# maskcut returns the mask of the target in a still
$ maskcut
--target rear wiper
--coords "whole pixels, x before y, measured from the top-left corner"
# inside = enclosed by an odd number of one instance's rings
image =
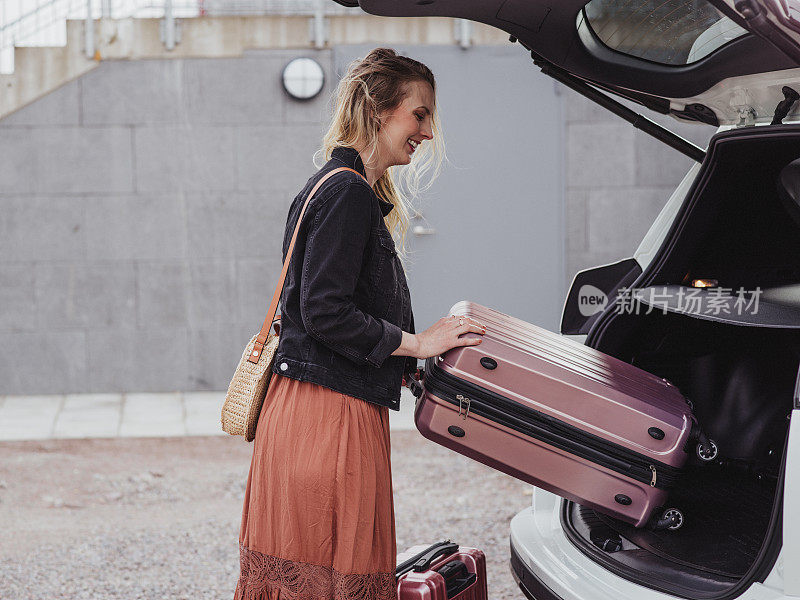
[[[771,125],[778,125],[782,124],[783,120],[788,114],[794,105],[800,97],[797,91],[787,86],[783,86],[782,91],[784,99],[777,105]]]

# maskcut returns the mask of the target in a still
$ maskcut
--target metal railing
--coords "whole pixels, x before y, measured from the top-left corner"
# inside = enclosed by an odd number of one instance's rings
[[[130,18],[163,18],[165,22],[165,44],[170,50],[174,45],[174,19],[210,16],[243,15],[263,15],[308,16],[315,19],[313,30],[315,42],[320,46],[324,34],[322,23],[323,16],[341,14],[360,14],[361,10],[347,8],[336,4],[330,0],[197,0],[178,2],[164,0],[0,0],[0,73],[13,73],[13,54],[15,46],[64,46],[66,42],[66,23],[67,19]],[[86,40],[86,54],[92,56],[94,43],[89,33]]]
[[[67,18],[75,18],[86,10],[86,0],[37,0],[33,3],[29,0],[1,0],[0,5],[0,72],[7,73],[13,71],[13,49],[15,45],[64,45],[66,41],[66,30],[64,24]]]

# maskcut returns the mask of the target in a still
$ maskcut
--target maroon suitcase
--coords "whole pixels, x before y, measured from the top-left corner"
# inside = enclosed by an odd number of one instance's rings
[[[665,508],[669,488],[675,483],[690,453],[696,450],[701,459],[714,460],[717,447],[703,435],[684,396],[670,382],[572,340],[478,304],[463,301],[453,306],[449,314],[472,317],[487,328],[480,345],[454,348],[440,356],[427,358],[422,385],[411,385],[418,399],[415,411],[415,424],[424,437],[529,483],[639,527],[678,528],[684,523],[680,510]]]
[[[486,563],[484,553],[478,549],[462,547],[447,540],[430,546],[415,546],[398,555],[398,564],[396,573],[398,580],[398,600],[488,600],[486,577]]]

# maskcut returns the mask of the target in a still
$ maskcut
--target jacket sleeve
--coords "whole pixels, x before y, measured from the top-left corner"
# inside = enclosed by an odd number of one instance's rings
[[[364,253],[370,236],[372,203],[372,191],[363,182],[351,181],[334,190],[316,211],[307,236],[300,285],[300,310],[304,326],[311,336],[334,351],[359,364],[368,364],[377,367],[400,346],[402,335],[401,329],[385,320],[376,318],[360,310],[352,300],[362,266]]]

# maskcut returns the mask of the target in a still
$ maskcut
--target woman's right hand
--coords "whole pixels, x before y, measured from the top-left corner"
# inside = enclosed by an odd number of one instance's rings
[[[443,317],[430,327],[421,333],[415,334],[418,344],[418,348],[415,358],[422,359],[439,355],[455,347],[481,344],[482,338],[468,337],[459,338],[459,336],[469,332],[477,333],[483,335],[486,331],[485,326],[479,322],[468,317],[451,315],[447,317]]]

